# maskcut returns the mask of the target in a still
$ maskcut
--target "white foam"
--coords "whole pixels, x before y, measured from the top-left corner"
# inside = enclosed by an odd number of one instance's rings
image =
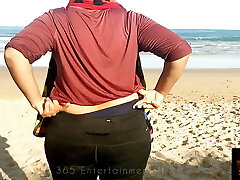
[[[12,37],[0,37],[0,40],[8,41],[11,40]]]
[[[4,48],[6,44],[4,43],[0,43],[0,48]]]

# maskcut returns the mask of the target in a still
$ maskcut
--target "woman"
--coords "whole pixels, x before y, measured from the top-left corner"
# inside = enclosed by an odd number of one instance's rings
[[[168,93],[181,75],[188,60],[191,49],[187,43],[174,33],[141,14],[125,10],[121,5],[114,1],[98,0],[71,0],[66,8],[54,9],[36,19],[7,44],[5,54],[5,59],[12,77],[31,105],[35,109],[44,117],[51,117],[45,140],[45,151],[49,166],[54,179],[95,179],[99,174],[100,180],[111,179],[131,179],[138,180],[142,179],[151,147],[151,142],[145,120],[143,109],[147,108],[151,109],[159,107],[162,100]],[[51,51],[57,65],[57,76],[54,83],[54,87],[49,97],[45,98],[41,96],[40,92],[32,73],[31,64],[48,51]],[[164,69],[154,90],[145,90],[136,71],[136,63],[140,51],[151,52],[165,60]]]

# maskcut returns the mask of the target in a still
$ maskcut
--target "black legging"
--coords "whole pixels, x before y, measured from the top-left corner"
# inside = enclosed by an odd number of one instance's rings
[[[92,117],[91,113],[83,115],[75,115],[64,112],[57,113],[57,116],[53,117],[48,127],[45,142],[45,151],[52,175],[54,180],[66,180],[70,179],[89,180],[96,180],[98,174],[101,180],[114,180],[118,179],[129,180],[142,180],[144,171],[150,152],[151,146],[151,142],[143,110],[131,110],[131,112],[116,116],[106,117]]]

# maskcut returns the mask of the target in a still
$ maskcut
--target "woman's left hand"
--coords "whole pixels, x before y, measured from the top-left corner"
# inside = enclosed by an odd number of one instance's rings
[[[52,100],[48,97],[42,97],[40,101],[35,103],[36,104],[32,104],[32,107],[39,112],[39,114],[43,117],[49,117],[56,116],[57,113],[61,111],[65,111],[68,107],[70,103],[60,103],[56,100]]]
[[[164,96],[160,93],[155,90],[146,90],[142,89],[137,92],[141,95],[139,96],[143,96],[143,98],[136,103],[133,107],[135,110],[135,108],[142,109],[140,108],[149,109],[156,109],[160,107],[161,103],[164,98]]]

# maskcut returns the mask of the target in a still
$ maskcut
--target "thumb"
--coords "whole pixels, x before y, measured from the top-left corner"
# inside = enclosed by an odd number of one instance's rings
[[[33,109],[37,110],[40,115],[44,114],[43,113],[43,104],[40,104],[34,107],[36,108]]]
[[[41,115],[43,114],[43,107],[41,106],[39,106],[38,110]]]
[[[32,105],[33,108],[38,111],[38,112],[41,116],[43,113],[43,108],[44,110],[43,106],[45,102],[45,98],[43,98],[39,101],[41,102],[39,102],[34,105]]]

